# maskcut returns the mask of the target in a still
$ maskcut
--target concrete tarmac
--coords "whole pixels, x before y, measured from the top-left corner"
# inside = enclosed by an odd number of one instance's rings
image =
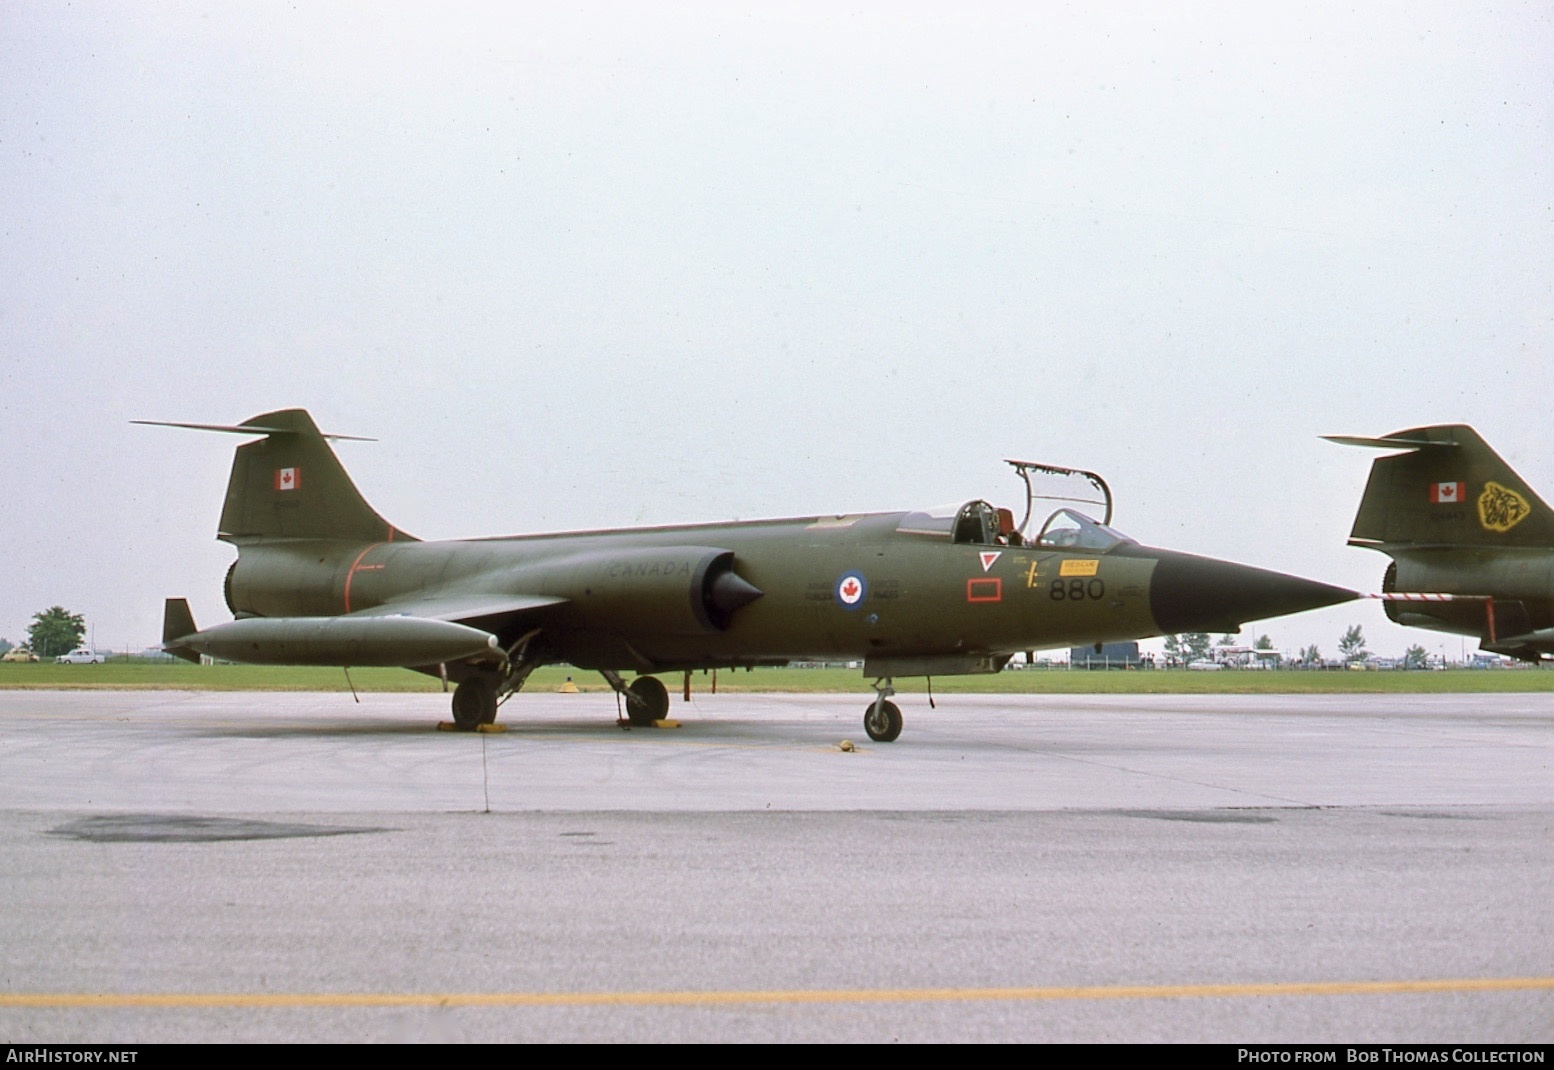
[[[612,695],[520,694],[502,709],[505,734],[438,733],[442,696],[143,692],[0,692],[0,1042],[465,1040],[1108,1041],[1551,1043],[1554,1028],[1554,696],[943,696],[933,711],[919,695],[900,697],[907,728],[896,744],[870,744],[860,726],[866,695],[702,695],[672,708],[681,728],[619,730]]]

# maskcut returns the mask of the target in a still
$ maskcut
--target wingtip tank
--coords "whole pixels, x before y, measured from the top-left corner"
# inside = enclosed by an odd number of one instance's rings
[[[500,659],[501,652],[495,634],[454,622],[406,616],[338,617],[244,618],[174,638],[163,647],[174,654],[179,649],[226,660],[263,664],[421,667],[487,655]]]

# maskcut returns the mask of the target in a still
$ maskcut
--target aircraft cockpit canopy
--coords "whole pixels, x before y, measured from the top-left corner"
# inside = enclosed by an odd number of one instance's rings
[[[1102,477],[1092,472],[1025,461],[1009,460],[1026,487],[1025,515],[1017,524],[1011,509],[996,507],[981,499],[905,514],[896,528],[900,532],[948,539],[955,544],[1023,547],[1103,553],[1132,540],[1109,526],[1112,512],[1111,492]],[[1034,538],[1027,535],[1037,500],[1063,500],[1102,507],[1105,517],[1100,521],[1067,506],[1052,513]]]
[[[898,525],[897,530],[907,533],[947,538],[955,544],[983,545],[1024,545],[1015,526],[1012,510],[997,508],[982,500],[974,500],[959,506],[947,506],[906,514]]]
[[[1034,543],[1039,548],[1066,550],[1075,549],[1103,553],[1132,540],[1114,529],[1072,509],[1063,508],[1054,512],[1043,526]]]

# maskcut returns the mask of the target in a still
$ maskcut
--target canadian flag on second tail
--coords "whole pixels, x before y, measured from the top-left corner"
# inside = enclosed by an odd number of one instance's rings
[[[296,490],[300,485],[300,469],[295,467],[288,467],[275,470],[274,489],[278,491]]]
[[[1462,500],[1462,482],[1454,481],[1452,482],[1441,482],[1432,484],[1430,494],[1430,501],[1434,504],[1446,504],[1457,503]]]

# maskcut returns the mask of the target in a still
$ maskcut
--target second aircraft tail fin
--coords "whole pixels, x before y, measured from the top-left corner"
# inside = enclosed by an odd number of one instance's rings
[[[1452,546],[1535,547],[1554,546],[1554,512],[1470,426],[1438,425],[1411,429],[1376,438],[1325,436],[1341,444],[1408,451],[1375,460],[1350,537],[1351,544],[1382,548],[1397,546]]]

